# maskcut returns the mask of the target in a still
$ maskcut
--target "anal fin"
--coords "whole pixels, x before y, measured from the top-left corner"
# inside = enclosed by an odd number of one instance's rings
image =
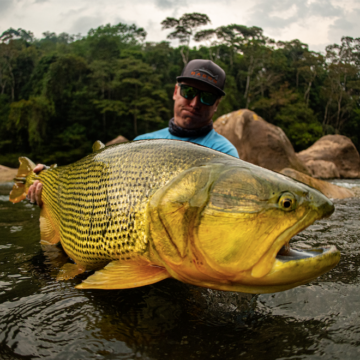
[[[125,289],[139,287],[155,283],[170,277],[166,269],[161,267],[153,266],[149,264],[133,261],[122,262],[118,261],[112,261],[103,269],[96,272],[80,284],[75,287],[78,289]]]
[[[60,236],[58,230],[55,225],[47,209],[47,206],[44,204],[40,211],[40,227],[41,243],[45,245],[56,244],[60,241]]]
[[[83,266],[82,266],[75,264],[65,263],[67,264],[63,265],[58,274],[56,278],[56,280],[66,280],[74,278],[75,276],[85,272],[86,268]]]

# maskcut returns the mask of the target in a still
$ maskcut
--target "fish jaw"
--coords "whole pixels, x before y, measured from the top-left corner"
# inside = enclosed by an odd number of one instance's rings
[[[302,218],[301,220],[290,227],[280,234],[277,239],[273,243],[269,249],[262,257],[257,264],[254,265],[251,270],[251,276],[254,278],[261,278],[267,275],[272,269],[278,255],[283,247],[289,247],[289,243],[292,237],[299,233],[315,222],[316,220],[326,216],[333,211],[333,207],[329,201],[325,201],[323,207],[326,208],[324,212],[320,212],[312,210],[308,211]]]
[[[239,273],[231,282],[230,286],[223,286],[221,290],[236,291],[243,291],[260,294],[283,291],[309,282],[329,271],[339,263],[340,259],[340,253],[334,245],[321,248],[315,248],[303,250],[291,248],[289,244],[292,237],[306,228],[320,218],[329,216],[333,211],[332,204],[329,202],[322,206],[326,209],[321,215],[313,210],[306,214],[300,222],[280,235],[267,252],[253,268],[247,271]]]
[[[208,287],[219,290],[249,293],[257,294],[272,293],[283,291],[302,285],[306,284],[334,268],[340,260],[340,253],[335,246],[305,250],[297,250],[292,252],[298,254],[302,254],[303,258],[290,260],[291,257],[287,260],[283,258],[276,258],[270,271],[266,276],[259,278],[255,278],[251,275],[251,271],[246,272],[241,274],[241,278],[237,281],[232,281],[225,283],[218,283],[198,284],[196,285]]]
[[[288,256],[277,257],[270,272],[261,280],[263,284],[271,283],[274,286],[285,286],[288,284],[292,284],[295,282],[308,282],[329,271],[337,265],[340,260],[340,253],[334,245],[321,248],[314,248],[307,250],[292,250]]]

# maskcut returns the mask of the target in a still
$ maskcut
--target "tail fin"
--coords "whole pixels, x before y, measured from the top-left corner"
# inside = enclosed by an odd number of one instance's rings
[[[26,197],[28,189],[26,186],[26,177],[32,172],[36,165],[32,161],[25,157],[20,157],[19,160],[20,164],[17,175],[14,179],[15,183],[10,194],[9,200],[13,203],[17,203],[21,201]]]

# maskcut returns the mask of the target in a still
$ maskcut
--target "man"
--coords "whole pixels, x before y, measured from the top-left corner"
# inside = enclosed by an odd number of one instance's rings
[[[138,136],[133,140],[156,139],[169,139],[187,141],[202,145],[238,158],[239,157],[236,149],[229,141],[213,129],[213,125],[212,118],[215,113],[222,98],[225,94],[224,90],[226,74],[224,70],[210,60],[205,60],[197,59],[189,62],[183,69],[181,76],[177,77],[178,82],[175,86],[173,97],[174,103],[174,117],[169,122],[169,127],[155,132]],[[42,205],[41,196],[42,185],[39,181],[35,181],[29,189],[27,197],[31,202],[36,203],[40,206]],[[44,165],[38,164],[34,170],[37,173],[44,169]]]
[[[225,138],[213,130],[212,118],[217,109],[221,99],[225,94],[223,90],[226,76],[224,70],[210,60],[201,60],[199,59],[190,61],[183,70],[182,75],[176,78],[178,82],[175,86],[173,97],[174,103],[174,117],[169,122],[169,127],[155,132],[138,136],[133,140],[156,139],[171,139],[188,141],[208,147],[225,153],[233,156],[238,157],[237,149]]]

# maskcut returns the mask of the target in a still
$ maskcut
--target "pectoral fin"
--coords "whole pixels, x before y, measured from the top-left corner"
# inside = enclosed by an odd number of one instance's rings
[[[80,284],[75,287],[78,289],[123,289],[139,287],[155,283],[164,279],[170,277],[167,271],[163,268],[141,263],[134,261],[122,263],[118,261],[114,261],[110,263],[103,269],[96,272]]]
[[[55,225],[50,215],[46,205],[43,205],[40,212],[40,227],[41,243],[45,245],[56,244],[60,241],[60,236],[58,230]]]
[[[56,280],[66,280],[74,278],[75,276],[85,272],[86,268],[83,266],[82,266],[75,264],[65,263],[67,264],[63,265],[59,272],[59,273],[56,278]]]

